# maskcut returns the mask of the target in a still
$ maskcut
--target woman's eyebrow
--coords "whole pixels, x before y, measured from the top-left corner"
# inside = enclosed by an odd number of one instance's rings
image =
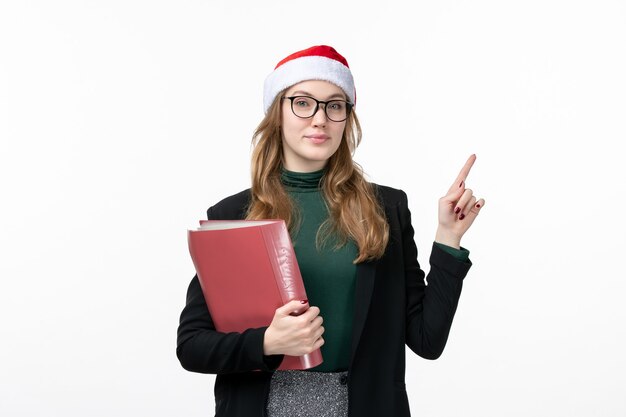
[[[301,90],[297,90],[299,91],[295,91],[291,94],[292,96],[297,95],[304,95],[313,97],[313,94],[309,93],[309,92]],[[332,95],[326,98],[328,99],[326,100],[336,98],[345,99],[344,95],[340,93],[336,93]]]

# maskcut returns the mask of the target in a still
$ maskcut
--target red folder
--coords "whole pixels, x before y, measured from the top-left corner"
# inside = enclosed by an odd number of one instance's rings
[[[242,332],[249,328],[256,328],[270,325],[276,309],[290,301],[307,299],[305,289],[288,231],[283,220],[201,220],[199,230],[188,230],[188,246],[210,314],[217,330],[221,332]],[[318,349],[301,357],[285,355],[279,370],[307,369],[322,364],[322,352]]]

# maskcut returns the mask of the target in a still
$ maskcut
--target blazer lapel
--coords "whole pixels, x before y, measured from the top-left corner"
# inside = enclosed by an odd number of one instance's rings
[[[355,293],[354,312],[352,335],[351,358],[351,365],[355,354],[364,326],[370,306],[374,283],[376,272],[377,261],[371,261],[357,264]]]

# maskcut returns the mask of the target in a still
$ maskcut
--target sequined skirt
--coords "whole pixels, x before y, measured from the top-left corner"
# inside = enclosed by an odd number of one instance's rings
[[[309,417],[348,417],[348,398],[347,371],[339,372],[321,372],[290,370],[275,371],[271,380],[269,396],[267,406],[267,417],[291,417],[296,416]]]

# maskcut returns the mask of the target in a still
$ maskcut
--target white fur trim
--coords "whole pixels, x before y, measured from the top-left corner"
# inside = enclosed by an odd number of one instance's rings
[[[264,85],[264,111],[267,113],[277,94],[284,89],[306,80],[322,80],[330,82],[341,88],[346,94],[351,103],[355,103],[355,92],[354,81],[350,69],[337,60],[321,56],[306,56],[289,61],[280,66],[267,76]]]

